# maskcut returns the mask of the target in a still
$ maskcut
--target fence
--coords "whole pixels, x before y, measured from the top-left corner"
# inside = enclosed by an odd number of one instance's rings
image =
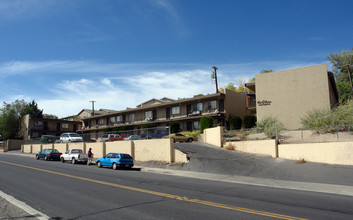
[[[158,127],[138,129],[133,130],[117,131],[98,132],[86,133],[78,133],[82,138],[84,143],[96,142],[119,141],[129,140],[150,139],[156,139],[165,137],[170,134],[170,130],[168,126],[166,127]],[[48,135],[45,137],[37,138],[31,138],[30,140],[26,140],[24,144],[29,144],[52,143],[58,143],[65,142],[58,136],[54,136]],[[70,133],[75,133],[73,132],[67,132]]]
[[[353,125],[337,125],[335,126],[318,127],[310,128],[303,128],[295,130],[283,130],[277,127],[270,127],[262,129],[261,130],[256,128],[251,129],[233,130],[228,130],[224,131],[224,138],[228,141],[236,141],[259,140],[264,140],[277,139],[281,143],[311,143],[332,142],[336,142],[353,141]]]

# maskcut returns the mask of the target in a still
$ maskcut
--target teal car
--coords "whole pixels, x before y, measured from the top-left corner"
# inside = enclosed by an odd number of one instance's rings
[[[100,168],[103,166],[110,167],[116,170],[116,169],[121,168],[132,168],[134,165],[134,161],[132,157],[128,154],[124,153],[108,153],[103,157],[96,160],[97,167]]]
[[[58,151],[59,150],[53,149],[43,149],[43,150],[37,153],[36,155],[36,159],[38,160],[42,158],[44,158],[44,160],[60,160],[60,156],[63,154]]]

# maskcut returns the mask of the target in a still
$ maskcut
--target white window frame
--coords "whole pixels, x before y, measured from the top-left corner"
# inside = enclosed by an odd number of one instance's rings
[[[193,124],[193,129],[195,130],[199,130],[200,128],[200,121],[194,121]]]
[[[62,123],[61,126],[62,128],[67,129],[69,128],[69,124],[67,123]]]
[[[134,118],[135,114],[129,114],[129,116],[128,120],[129,118],[128,122],[130,123],[134,122]]]
[[[150,111],[146,111],[145,114],[145,120],[152,119],[153,117],[153,112],[151,109]]]
[[[215,100],[211,100],[213,101],[207,101],[206,103],[206,107],[205,105],[206,110],[213,110],[217,109],[217,101]],[[214,106],[212,105],[214,102]]]
[[[100,118],[98,121],[98,125],[104,125],[104,118]]]
[[[122,116],[120,115],[118,116],[116,116],[116,121],[117,123],[121,123],[122,121]]]

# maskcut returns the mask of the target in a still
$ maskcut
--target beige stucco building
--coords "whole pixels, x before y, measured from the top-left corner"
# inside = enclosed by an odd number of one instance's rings
[[[258,74],[255,77],[255,83],[250,83],[246,84],[247,87],[255,92],[255,94],[248,94],[247,101],[248,109],[257,115],[257,120],[259,121],[268,116],[274,117],[283,124],[286,129],[297,129],[302,127],[300,119],[313,109],[331,109],[338,103],[338,97],[334,77],[332,73],[327,71],[327,67],[326,63],[321,65],[317,65],[301,68]]]

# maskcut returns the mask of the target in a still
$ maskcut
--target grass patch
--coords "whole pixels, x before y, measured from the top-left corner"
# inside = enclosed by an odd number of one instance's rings
[[[307,162],[304,158],[300,158],[302,159],[296,160],[296,164],[303,164]]]

